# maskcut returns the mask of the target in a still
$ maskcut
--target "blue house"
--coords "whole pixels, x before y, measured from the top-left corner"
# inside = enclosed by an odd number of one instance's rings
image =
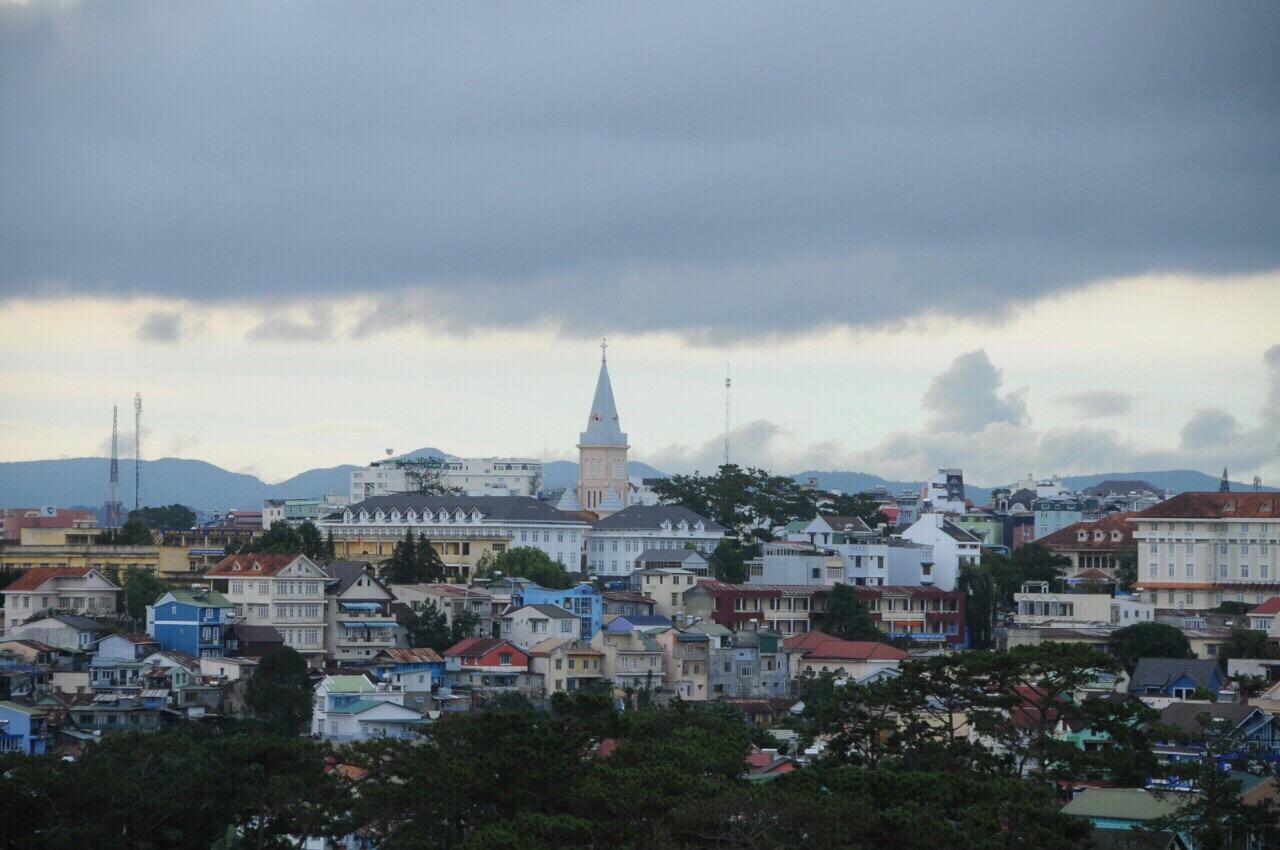
[[[0,753],[9,752],[19,752],[29,755],[45,754],[48,734],[46,713],[40,709],[6,701],[0,701]]]
[[[1223,684],[1222,674],[1216,661],[1209,659],[1144,658],[1139,659],[1128,686],[1128,693],[1139,696],[1163,696],[1181,700],[1191,699],[1197,689],[1203,689],[1217,699]]]
[[[602,628],[603,614],[603,598],[592,584],[584,582],[573,588],[560,590],[550,589],[531,583],[522,587],[513,587],[512,602],[513,609],[528,605],[546,604],[558,606],[578,616],[582,621],[581,638],[588,641]]]
[[[159,598],[154,604],[147,607],[147,632],[160,643],[165,650],[184,652],[198,658],[224,655],[225,650],[222,634],[224,626],[230,623],[232,604],[219,591],[171,590]]]

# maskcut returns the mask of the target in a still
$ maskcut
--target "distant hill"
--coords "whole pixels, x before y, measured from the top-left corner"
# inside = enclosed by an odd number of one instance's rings
[[[1175,493],[1193,491],[1217,491],[1221,476],[1215,476],[1192,470],[1183,470],[1123,472],[1062,477],[1063,483],[1073,490],[1081,490],[1095,485],[1107,480],[1144,480],[1157,487],[1174,491]],[[1230,485],[1233,492],[1253,491],[1252,482],[1247,483],[1231,481]],[[1277,488],[1263,486],[1261,490],[1275,492]]]
[[[861,472],[809,470],[793,474],[794,478],[802,483],[811,478],[816,478],[818,487],[827,490],[837,490],[847,493],[854,493],[882,487],[894,495],[907,491],[919,493],[924,485],[924,481],[900,481],[888,480],[876,475]],[[979,487],[966,482],[966,497],[976,505],[988,503],[991,488]]]

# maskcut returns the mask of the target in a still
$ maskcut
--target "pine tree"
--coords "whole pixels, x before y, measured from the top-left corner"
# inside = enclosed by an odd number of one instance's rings
[[[392,555],[382,566],[381,577],[386,583],[405,584],[411,584],[418,583],[422,580],[418,566],[416,549],[412,530],[406,530],[405,538],[394,546]]]
[[[429,540],[419,534],[415,554],[416,570],[420,581],[430,583],[445,581],[445,565]]]

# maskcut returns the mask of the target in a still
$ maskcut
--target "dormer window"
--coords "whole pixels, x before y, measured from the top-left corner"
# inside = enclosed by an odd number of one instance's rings
[[[1122,536],[1121,532],[1117,530],[1113,530],[1111,533],[1111,538],[1112,542],[1119,542],[1122,540]]]
[[[416,523],[418,520],[417,512],[412,509],[409,509],[405,516],[407,522],[412,523]]]
[[[241,566],[239,562],[235,562],[232,566],[232,570],[235,571],[239,571],[241,570]]]
[[[1104,535],[1101,530],[1095,530],[1094,535],[1094,540],[1098,542],[1103,541]]]
[[[1079,542],[1085,542],[1087,539],[1087,533],[1084,529],[1077,531],[1077,538]]]
[[[1235,504],[1234,499],[1228,499],[1224,505],[1223,510],[1225,512],[1235,512]]]
[[[385,521],[386,517],[384,513],[381,509],[377,509],[375,516],[375,521],[380,522]]]
[[[699,521],[694,524],[694,530],[700,532],[705,531],[705,524],[701,521]]]
[[[1273,504],[1271,500],[1267,500],[1262,502],[1259,508],[1259,513],[1271,513],[1273,509]]]
[[[393,509],[390,515],[390,520],[393,522],[399,522],[400,518],[400,514],[398,509]]]
[[[425,508],[421,515],[422,522],[430,522],[434,517],[433,512],[429,508]]]
[[[343,517],[344,523],[351,523],[353,520],[353,515],[351,511],[345,511]]]

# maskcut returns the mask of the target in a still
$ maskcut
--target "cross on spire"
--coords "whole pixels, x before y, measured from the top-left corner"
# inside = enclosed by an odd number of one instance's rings
[[[606,352],[608,345],[607,341],[607,337],[603,337],[600,346],[602,353],[602,363],[607,362]]]

